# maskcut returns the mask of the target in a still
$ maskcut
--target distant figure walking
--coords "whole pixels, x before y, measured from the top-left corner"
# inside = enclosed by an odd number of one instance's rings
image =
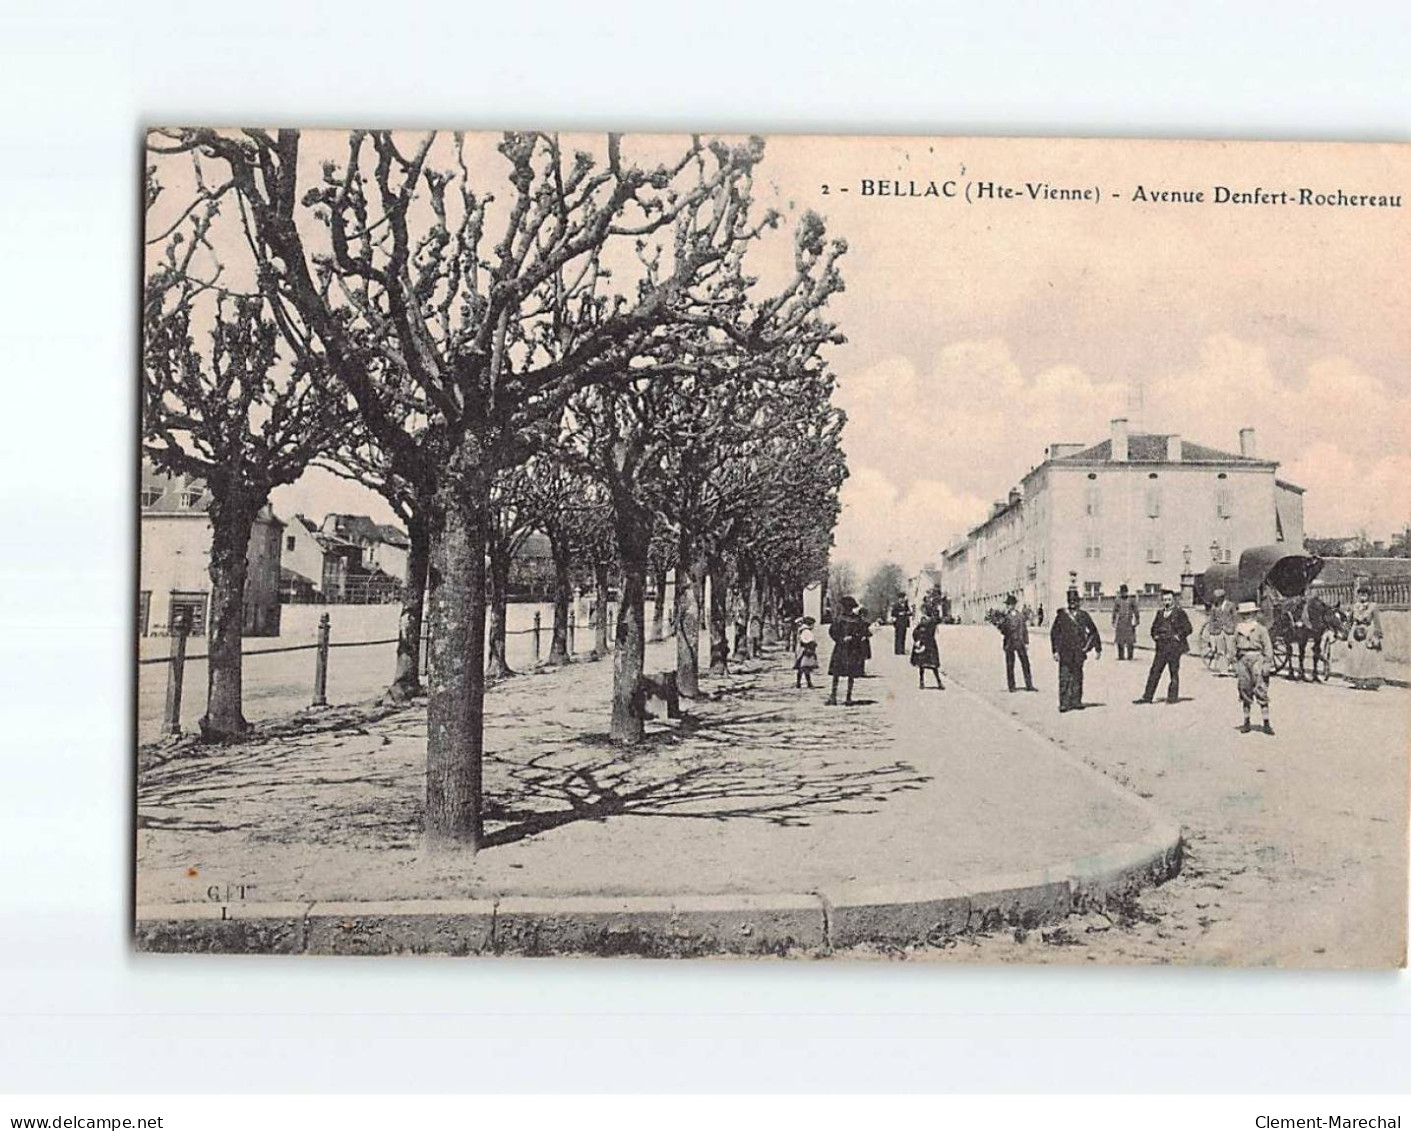
[[[897,598],[893,605],[891,610],[894,626],[894,650],[896,655],[905,655],[907,650],[908,633],[913,613],[912,607],[904,594],[898,593]]]
[[[1162,606],[1153,619],[1150,631],[1155,647],[1155,653],[1142,697],[1133,702],[1137,704],[1149,704],[1153,701],[1163,670],[1169,670],[1167,703],[1176,703],[1179,699],[1179,669],[1181,656],[1188,650],[1188,640],[1193,630],[1188,617],[1177,605],[1174,590],[1164,590],[1162,594]]]
[[[794,666],[796,673],[796,687],[801,687],[805,681],[811,690],[814,686],[811,678],[812,672],[820,667],[817,655],[817,641],[813,631],[814,621],[813,617],[803,617],[797,632],[797,642],[798,648]]]
[[[1023,673],[1026,691],[1035,691],[1027,648],[1029,641],[1027,619],[1017,608],[1017,598],[1012,594],[1006,598],[1006,610],[997,625],[1002,635],[1007,684],[1009,692],[1016,692],[1015,663],[1017,658]]]
[[[1037,615],[1036,622],[1038,626],[1043,626],[1045,619],[1045,612],[1042,603],[1040,603],[1037,608]]]
[[[939,667],[939,655],[936,634],[939,620],[931,606],[923,606],[922,614],[914,629],[909,662],[918,669],[918,689],[925,689],[924,677],[927,670],[933,672],[937,689],[944,690]]]
[[[1134,651],[1136,636],[1136,628],[1140,621],[1140,612],[1137,599],[1130,595],[1126,583],[1119,586],[1119,593],[1113,607],[1112,620],[1118,661],[1134,659]]]
[[[855,679],[862,675],[864,670],[867,627],[858,612],[856,600],[850,596],[843,596],[830,626],[830,636],[834,643],[828,672],[832,679],[831,691],[826,703],[837,706],[837,693],[840,679],[847,678],[845,705],[851,705]]]
[[[1370,585],[1359,583],[1350,616],[1347,643],[1349,648],[1346,673],[1355,690],[1377,690],[1381,682],[1380,657],[1383,641],[1383,631],[1378,608],[1371,598]]]
[[[1237,608],[1222,588],[1216,588],[1212,594],[1213,602],[1209,615],[1208,634],[1213,649],[1212,672],[1218,676],[1225,677],[1235,674],[1233,670],[1236,657],[1234,646],[1234,640],[1238,622]]]
[[[1259,607],[1254,601],[1240,603],[1237,609],[1238,619],[1233,639],[1233,648],[1235,655],[1235,671],[1243,714],[1242,734],[1251,731],[1250,715],[1252,702],[1258,701],[1262,716],[1264,733],[1274,735],[1270,720],[1269,680],[1274,658],[1272,639],[1266,627],[1258,619]]]
[[[1051,642],[1055,661],[1059,663],[1059,712],[1083,709],[1083,670],[1087,655],[1091,650],[1096,658],[1100,658],[1102,650],[1101,638],[1091,616],[1081,608],[1081,598],[1076,588],[1067,590],[1067,607],[1055,615],[1051,632]]]

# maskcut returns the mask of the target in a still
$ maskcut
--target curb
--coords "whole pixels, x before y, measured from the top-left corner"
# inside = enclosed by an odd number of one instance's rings
[[[490,900],[414,900],[381,902],[197,903],[140,906],[136,909],[135,944],[138,951],[334,955],[436,954],[441,955],[506,954],[529,956],[572,954],[696,957],[717,954],[780,955],[799,950],[819,952],[866,943],[911,945],[1004,926],[1037,927],[1170,879],[1180,871],[1183,849],[1180,830],[1168,823],[1145,839],[1039,871],[981,878],[961,885],[942,880],[919,884],[875,886],[843,885],[802,894],[535,898],[512,895]]]
[[[137,951],[164,953],[363,955],[417,954],[542,956],[568,954],[698,957],[721,954],[782,955],[800,951],[825,955],[835,948],[869,944],[901,946],[938,942],[967,932],[1013,926],[1028,929],[1060,921],[1073,912],[1099,908],[1175,877],[1183,866],[1184,831],[1149,802],[1087,764],[952,676],[952,685],[1022,737],[1145,814],[1151,825],[1146,837],[1024,873],[890,885],[843,883],[807,892],[681,896],[535,897],[507,894],[487,899],[256,903],[198,902],[136,906],[134,940]]]

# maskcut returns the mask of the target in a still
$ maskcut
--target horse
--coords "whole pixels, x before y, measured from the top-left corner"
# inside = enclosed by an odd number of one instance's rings
[[[1298,669],[1295,678],[1305,681],[1305,662],[1307,645],[1311,641],[1313,645],[1313,670],[1311,681],[1317,683],[1322,665],[1324,642],[1330,632],[1336,639],[1345,639],[1348,631],[1348,618],[1339,605],[1330,605],[1317,595],[1293,598],[1283,603],[1276,615],[1276,623],[1282,635],[1298,648]]]

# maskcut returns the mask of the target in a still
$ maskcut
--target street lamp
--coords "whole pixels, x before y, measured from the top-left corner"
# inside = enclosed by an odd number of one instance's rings
[[[1187,572],[1189,572],[1192,559],[1192,549],[1188,543],[1183,548],[1182,553],[1184,564]]]

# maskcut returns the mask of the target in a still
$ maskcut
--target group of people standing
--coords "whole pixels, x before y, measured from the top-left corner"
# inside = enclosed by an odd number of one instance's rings
[[[1259,705],[1262,732],[1271,735],[1269,684],[1275,662],[1272,637],[1255,602],[1232,603],[1223,589],[1214,592],[1206,629],[1212,652],[1212,672],[1235,678],[1243,714],[1242,733],[1252,731],[1252,706]],[[1068,589],[1066,606],[1053,617],[1049,635],[1054,659],[1058,665],[1058,704],[1060,713],[1083,709],[1084,667],[1089,657],[1101,658],[1103,640],[1076,587]],[[1190,618],[1180,606],[1174,590],[1164,590],[1148,630],[1155,649],[1142,693],[1132,704],[1154,704],[1164,675],[1167,703],[1180,703],[1180,665],[1194,631]],[[834,644],[827,672],[833,681],[827,704],[836,706],[841,682],[846,679],[844,705],[853,705],[854,680],[863,677],[871,651],[870,617],[851,595],[840,600],[828,632]],[[902,594],[891,607],[895,654],[908,655],[923,690],[930,671],[937,689],[943,690],[936,633],[941,620],[939,609],[928,599],[913,628],[914,609]],[[1375,688],[1379,683],[1377,667],[1383,634],[1379,612],[1366,585],[1360,585],[1349,618],[1347,640],[1347,676],[1355,688]],[[1003,613],[989,616],[1001,634],[1008,691],[1017,692],[1016,666],[1023,676],[1023,691],[1036,692],[1028,651],[1030,613],[1010,594]],[[1111,612],[1118,661],[1133,661],[1142,614],[1137,598],[1122,584]],[[797,685],[813,687],[811,675],[819,666],[813,618],[800,618]]]
[[[1081,597],[1076,588],[1068,589],[1066,607],[1055,616],[1050,634],[1053,656],[1058,665],[1058,697],[1060,713],[1083,709],[1084,668],[1088,657],[1101,658],[1103,642],[1093,617],[1081,607]],[[1266,628],[1256,620],[1257,606],[1250,602],[1232,611],[1234,628],[1228,648],[1234,660],[1244,714],[1243,733],[1253,729],[1250,722],[1251,704],[1260,703],[1263,733],[1274,734],[1269,717],[1268,682],[1273,660],[1272,642]],[[1180,703],[1180,661],[1188,650],[1193,627],[1172,590],[1165,590],[1149,627],[1154,653],[1142,694],[1132,702],[1136,706],[1153,704],[1163,676],[1167,679],[1166,702]],[[1008,612],[997,623],[1003,637],[1009,691],[1015,691],[1014,664],[1017,655],[1026,677],[1026,690],[1033,690],[1027,654],[1028,635],[1023,616],[1014,611],[1015,597],[1010,596]],[[1112,616],[1118,661],[1135,659],[1136,631],[1142,616],[1136,599],[1123,584],[1114,605]]]

